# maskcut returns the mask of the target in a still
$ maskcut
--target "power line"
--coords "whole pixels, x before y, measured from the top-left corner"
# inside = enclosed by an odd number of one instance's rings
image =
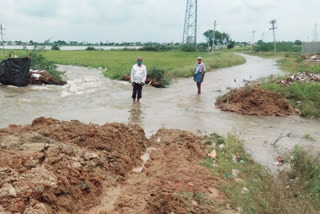
[[[254,38],[255,32],[257,31],[253,30],[252,33],[252,37],[251,48],[251,52],[253,50]]]
[[[276,40],[275,33],[275,29],[277,29],[277,27],[275,27],[275,26],[277,22],[278,21],[274,19],[270,21],[270,23],[272,26],[273,27],[268,30],[273,30],[273,34],[274,46],[274,53],[276,53]]]
[[[184,29],[183,36],[182,44],[192,44],[196,45],[197,35],[197,4],[198,0],[187,0],[186,12],[185,17]]]

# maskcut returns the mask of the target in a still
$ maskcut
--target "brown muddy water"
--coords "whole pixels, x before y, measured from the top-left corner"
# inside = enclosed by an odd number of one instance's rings
[[[198,97],[195,84],[191,78],[175,80],[169,88],[159,89],[148,86],[143,87],[143,98],[141,104],[132,104],[131,95],[131,85],[126,82],[111,80],[103,77],[102,72],[97,69],[69,66],[59,66],[59,69],[65,71],[68,78],[68,84],[64,86],[30,86],[23,88],[19,88],[11,86],[0,86],[0,128],[4,128],[11,124],[27,124],[37,117],[43,116],[56,118],[62,120],[78,120],[82,122],[103,124],[109,122],[137,123],[145,129],[147,137],[151,135],[162,127],[182,129],[194,132],[210,133],[215,132],[221,134],[234,133],[238,134],[244,139],[247,150],[261,163],[271,167],[278,154],[293,148],[296,144],[313,149],[320,149],[320,121],[303,119],[297,116],[285,117],[269,117],[247,116],[221,111],[215,108],[215,99],[227,92],[229,87],[233,88],[243,86],[243,80],[254,80],[272,75],[282,74],[274,60],[244,55],[248,62],[242,65],[207,73],[203,85],[202,94]],[[309,141],[303,138],[306,133],[310,134],[317,141]],[[271,144],[277,141],[276,147]]]

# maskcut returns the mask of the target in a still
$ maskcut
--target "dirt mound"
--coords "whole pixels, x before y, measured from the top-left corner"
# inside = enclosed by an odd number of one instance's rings
[[[228,94],[224,95],[220,100],[218,100],[216,104],[218,108],[224,111],[229,111],[247,115],[277,116],[293,115],[297,113],[280,95],[276,93],[266,89],[262,89],[258,87],[254,87],[252,88],[245,88],[235,89],[231,90]]]
[[[145,137],[144,131],[138,126],[113,123],[101,126],[93,124],[86,125],[77,121],[63,122],[48,118],[39,118],[33,121],[32,125],[22,126],[11,125],[9,128],[0,130],[0,210],[12,213],[77,213],[81,210],[86,210],[98,204],[103,187],[114,186],[119,182],[124,181],[129,172],[135,167],[141,164],[140,156],[145,151],[148,141]]]
[[[175,130],[160,129],[158,133],[151,138],[152,142],[152,151],[150,155],[150,159],[141,173],[134,173],[133,171],[126,181],[119,186],[117,190],[118,194],[113,194],[113,197],[106,195],[105,201],[115,200],[111,210],[109,205],[105,207],[105,213],[193,213],[214,213],[210,211],[215,205],[219,207],[220,203],[224,202],[226,196],[217,188],[224,182],[216,177],[206,168],[201,166],[200,162],[205,157],[207,149],[202,142],[202,139],[188,132]],[[196,200],[198,194],[203,194],[209,198],[205,201]],[[101,212],[101,208],[100,210],[92,213],[97,213]],[[114,199],[114,195],[118,195],[116,199]],[[106,190],[106,194],[110,191]]]

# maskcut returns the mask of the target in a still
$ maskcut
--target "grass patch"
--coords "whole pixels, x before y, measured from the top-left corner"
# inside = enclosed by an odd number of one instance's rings
[[[309,118],[313,117],[320,118],[320,84],[315,82],[304,82],[302,83],[294,83],[290,85],[285,87],[275,83],[262,83],[260,87],[274,91],[278,93],[283,97],[287,99],[292,106],[300,110],[300,115]]]
[[[290,73],[291,74],[295,74],[299,72],[307,72],[320,73],[320,64],[312,64],[303,63],[304,61],[304,59],[300,57],[296,56],[292,56],[288,57],[285,57],[277,61],[280,66],[280,68]]]
[[[228,135],[224,140],[224,148],[218,147],[217,136],[208,136],[206,140],[207,144],[211,141],[211,149],[217,150],[217,156],[216,160],[205,158],[200,164],[209,168],[213,174],[224,178],[228,180],[227,184],[221,187],[221,188],[230,199],[232,207],[242,207],[245,213],[264,213],[268,214],[279,213],[287,214],[310,213],[319,213],[320,185],[320,170],[319,161],[313,159],[300,149],[295,149],[291,163],[292,168],[292,172],[282,172],[279,177],[275,178],[270,171],[254,161],[250,155],[245,152],[242,141],[233,135]],[[237,170],[240,175],[236,176],[231,172]]]

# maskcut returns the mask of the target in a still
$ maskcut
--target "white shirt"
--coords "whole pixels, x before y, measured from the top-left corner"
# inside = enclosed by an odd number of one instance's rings
[[[139,66],[136,64],[134,65],[133,66],[131,72],[131,82],[138,83],[145,83],[147,75],[147,71],[146,66],[145,67],[142,63],[141,66]]]

